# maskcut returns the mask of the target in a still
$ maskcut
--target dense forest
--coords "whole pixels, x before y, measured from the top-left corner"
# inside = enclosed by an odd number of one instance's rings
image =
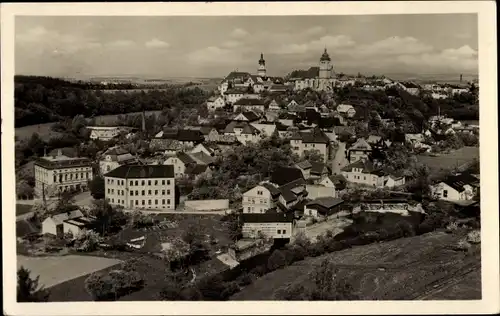
[[[196,87],[186,89],[185,85],[179,86],[172,85],[169,89],[142,91],[137,88],[137,92],[128,90],[127,92],[121,91],[134,88],[130,83],[105,85],[85,82],[71,82],[56,78],[28,76],[15,76],[15,127],[52,122],[74,117],[79,114],[88,117],[101,115],[120,114],[145,110],[161,110],[166,108],[185,107],[192,107],[197,106],[204,102],[207,96],[206,92]],[[104,90],[118,90],[110,92]]]

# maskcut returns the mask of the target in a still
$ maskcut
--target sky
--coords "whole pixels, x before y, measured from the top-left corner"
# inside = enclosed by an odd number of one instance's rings
[[[476,14],[420,14],[416,15],[299,16],[186,16],[138,17],[98,16],[17,16],[15,22],[15,60],[16,74],[74,77],[83,76],[150,76],[163,78],[172,77],[222,77],[234,70],[256,73],[260,54],[264,54],[268,74],[276,76],[284,75],[295,69],[305,69],[318,65],[320,57],[326,47],[331,58],[335,72],[373,74],[407,73],[416,75],[435,74],[478,74],[478,31]]]

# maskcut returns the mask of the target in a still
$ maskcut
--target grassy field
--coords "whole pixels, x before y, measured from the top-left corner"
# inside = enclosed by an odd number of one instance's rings
[[[100,116],[96,116],[95,118],[97,126],[98,125],[106,125],[117,124],[118,122],[118,116],[120,115],[104,115]],[[153,115],[154,115],[158,116],[161,112],[161,110],[156,110],[158,111],[147,111],[145,112],[146,116]],[[141,112],[131,112],[133,113],[119,114],[122,115],[134,115],[141,114]]]
[[[427,165],[432,171],[437,171],[443,169],[451,169],[455,167],[460,166],[469,162],[475,159],[479,159],[479,147],[463,147],[459,149],[452,152],[435,157],[427,155],[417,155],[418,163]]]
[[[454,245],[458,242],[459,236],[438,232],[419,236],[381,243],[355,247],[314,258],[307,259],[280,270],[275,271],[262,277],[232,297],[231,300],[273,300],[275,293],[293,283],[300,283],[307,287],[310,283],[309,274],[324,259],[328,259],[335,263],[340,275],[346,277],[362,300],[394,300],[415,299],[425,292],[427,299],[438,299],[443,296],[449,299],[481,299],[481,289],[480,282],[471,283],[465,288],[458,285],[465,278],[474,278],[475,275],[465,274],[470,267],[475,271],[480,271],[480,255],[479,251],[468,253],[451,250],[449,246]],[[456,282],[457,289],[438,288],[440,284],[448,284],[450,280]],[[442,291],[438,293],[427,292],[436,288]]]
[[[47,288],[91,273],[97,271],[119,264],[121,261],[114,259],[86,256],[78,256],[74,255],[62,256],[38,257],[29,257],[18,255],[17,258],[17,269],[22,266],[31,271],[32,276],[40,276],[39,283]]]

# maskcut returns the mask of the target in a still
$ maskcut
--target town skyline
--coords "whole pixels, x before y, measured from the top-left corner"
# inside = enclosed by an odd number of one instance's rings
[[[269,75],[282,76],[296,69],[307,69],[318,65],[319,58],[325,47],[330,54],[335,72],[381,74],[407,73],[417,75],[435,74],[455,76],[461,73],[468,75],[477,74],[477,16],[473,14],[422,14],[418,15],[337,16],[261,17],[16,17],[15,47],[16,51],[16,74],[66,77],[91,76],[157,76],[162,78],[175,77],[222,77],[234,70],[256,72],[260,53],[264,54]],[[168,25],[176,25],[184,31],[168,31]]]

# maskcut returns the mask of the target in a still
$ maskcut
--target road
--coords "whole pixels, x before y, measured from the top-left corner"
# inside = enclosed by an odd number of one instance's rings
[[[338,148],[335,154],[335,156],[332,162],[332,172],[334,175],[337,174],[341,174],[341,169],[347,165],[349,164],[345,155],[346,145],[344,142],[338,142]]]

